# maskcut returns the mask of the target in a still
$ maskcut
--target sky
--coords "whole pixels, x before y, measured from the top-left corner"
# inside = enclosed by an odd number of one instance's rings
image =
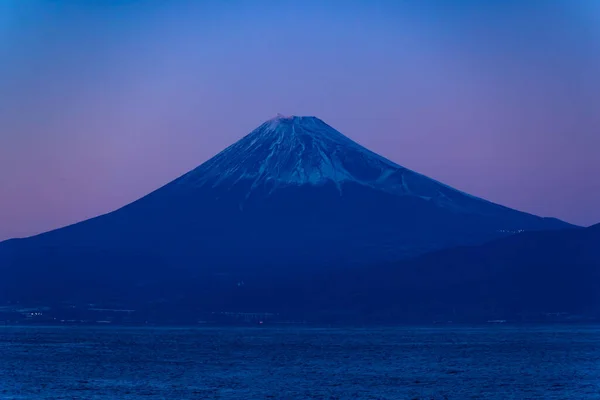
[[[351,138],[399,164],[474,195],[523,211],[588,226],[600,221],[600,6],[599,0],[455,0],[390,1],[359,0],[193,0],[1,0],[0,9],[0,239],[32,235],[112,211],[156,189],[197,166],[277,113],[317,116]]]

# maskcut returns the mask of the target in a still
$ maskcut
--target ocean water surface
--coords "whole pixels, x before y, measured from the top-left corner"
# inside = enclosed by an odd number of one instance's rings
[[[358,329],[338,328],[257,327],[239,328],[128,328],[106,327],[0,327],[0,399],[329,399],[600,399],[600,328],[589,326],[549,326],[525,327],[509,326],[457,327],[445,326],[440,328],[422,327],[369,328]]]

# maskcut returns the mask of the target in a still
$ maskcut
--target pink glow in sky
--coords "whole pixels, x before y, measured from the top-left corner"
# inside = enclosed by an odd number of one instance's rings
[[[446,1],[270,1],[87,1],[3,0],[0,11],[0,240],[38,233],[111,211],[144,195],[198,165],[276,114],[315,115],[360,143],[402,165],[474,195],[524,211],[586,225],[600,222],[600,11],[586,0],[538,1]]]

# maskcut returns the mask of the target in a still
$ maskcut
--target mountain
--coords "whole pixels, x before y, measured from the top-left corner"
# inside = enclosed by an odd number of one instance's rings
[[[353,311],[365,318],[381,318],[389,320],[423,319],[431,321],[436,317],[445,320],[468,319],[466,320],[541,318],[561,316],[565,319],[581,316],[600,318],[600,224],[589,228],[522,233],[480,245],[441,250],[406,261],[334,273],[314,280],[310,288],[293,285],[302,295],[313,299],[313,311],[327,309],[346,313]],[[307,306],[294,303],[294,297],[288,297],[290,304],[286,307],[302,309]],[[292,293],[292,286],[285,291]],[[306,290],[313,291],[309,296]]]
[[[279,116],[264,123],[252,132],[194,170],[139,200],[109,214],[30,238],[8,241],[0,244],[0,295],[7,299],[65,300],[75,298],[153,298],[169,284],[177,294],[179,285],[191,284],[191,289],[200,292],[218,287],[237,287],[242,277],[273,279],[277,276],[298,276],[326,269],[392,261],[458,245],[478,244],[516,232],[565,228],[571,226],[563,222],[519,212],[466,194],[405,168],[366,149],[315,117]]]

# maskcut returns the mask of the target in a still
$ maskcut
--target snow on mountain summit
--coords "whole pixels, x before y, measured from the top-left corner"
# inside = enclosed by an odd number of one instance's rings
[[[249,134],[182,178],[181,183],[203,185],[209,182],[215,186],[222,184],[234,184],[243,179],[252,180],[256,186],[266,183],[281,185],[323,184],[329,181],[339,184],[345,181],[352,181],[365,184],[373,184],[379,179],[403,168],[361,146],[316,117],[294,116],[285,116],[278,114],[275,118],[268,120]]]
[[[306,185],[323,185],[332,182],[342,194],[344,183],[353,183],[397,195],[410,195],[433,201],[441,205],[451,205],[455,208],[462,208],[457,202],[457,198],[466,198],[482,201],[403,167],[367,149],[336,130],[317,117],[311,116],[286,116],[280,114],[265,122],[253,131],[200,166],[177,180],[177,184],[198,187],[232,187],[241,182],[248,184],[251,192],[258,188],[267,188],[267,194],[280,187]]]

